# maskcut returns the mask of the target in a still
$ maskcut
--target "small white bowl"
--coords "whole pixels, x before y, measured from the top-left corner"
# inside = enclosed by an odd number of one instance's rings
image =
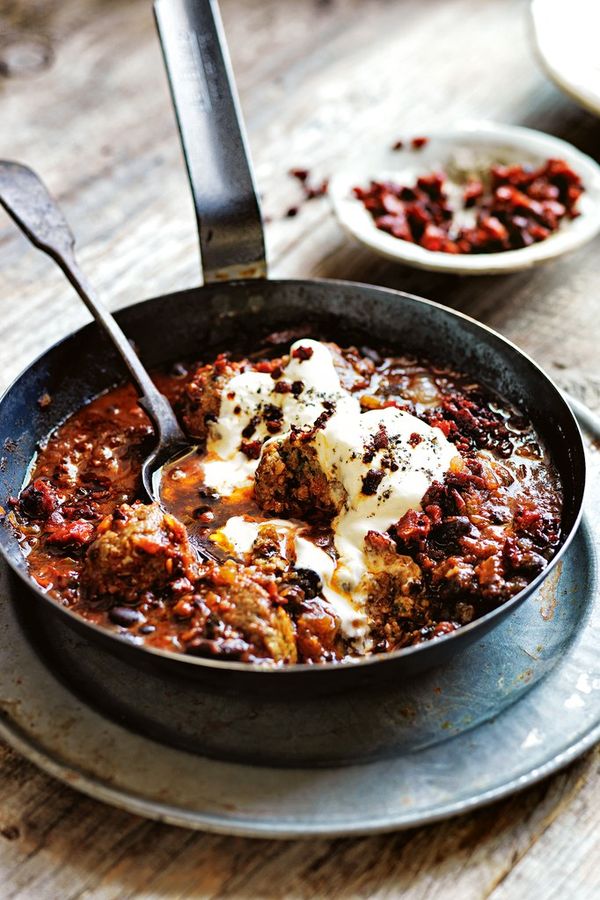
[[[600,6],[597,0],[570,0],[566,10],[564,0],[533,0],[531,7],[531,33],[537,55],[550,78],[570,97],[596,115],[600,117],[600,66],[598,60],[598,37],[600,26]]]
[[[435,271],[469,275],[503,274],[529,268],[557,257],[582,245],[600,232],[600,165],[563,140],[527,128],[489,123],[469,123],[454,131],[442,132],[421,132],[428,137],[428,142],[419,150],[412,149],[409,136],[400,150],[388,150],[356,163],[350,163],[334,175],[329,184],[329,195],[336,215],[343,229],[368,248],[387,258],[413,267]],[[486,169],[495,164],[540,164],[550,158],[562,158],[581,177],[585,190],[578,202],[579,217],[563,221],[557,231],[543,241],[524,248],[502,252],[474,254],[453,254],[431,251],[377,229],[370,214],[351,191],[356,186],[367,187],[371,180],[388,180],[407,185],[413,185],[419,176],[438,170]]]

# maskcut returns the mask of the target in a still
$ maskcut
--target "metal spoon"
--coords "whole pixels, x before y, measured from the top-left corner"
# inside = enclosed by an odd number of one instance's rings
[[[160,501],[154,476],[164,464],[190,448],[190,442],[181,429],[169,402],[158,390],[127,338],[111,314],[104,308],[91,285],[78,266],[74,253],[74,237],[62,213],[37,175],[30,169],[14,162],[0,161],[0,203],[34,245],[47,254],[57,263],[121,356],[139,393],[139,403],[151,419],[158,442],[142,465],[142,483],[148,499]]]

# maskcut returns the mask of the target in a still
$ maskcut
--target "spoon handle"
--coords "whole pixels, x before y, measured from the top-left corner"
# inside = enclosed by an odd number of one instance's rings
[[[161,442],[186,442],[170,404],[157,389],[127,338],[113,317],[102,304],[87,279],[78,266],[74,252],[75,240],[63,214],[39,178],[31,169],[14,162],[0,161],[0,203],[33,244],[48,255],[58,264],[97,322],[107,335],[123,360],[139,392],[141,405],[150,417]]]

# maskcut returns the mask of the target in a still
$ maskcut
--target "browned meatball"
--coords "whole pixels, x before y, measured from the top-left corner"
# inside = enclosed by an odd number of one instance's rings
[[[192,582],[198,573],[198,566],[188,539],[187,531],[181,522],[161,509],[157,503],[132,505],[123,504],[101,522],[95,539],[88,549],[81,578],[82,592],[89,597],[112,597],[117,601],[133,604],[140,602],[148,593],[154,594],[163,592],[176,581],[186,579]]]
[[[365,553],[367,558],[369,571],[367,578],[367,612],[376,649],[381,650],[390,650],[397,646],[402,646],[407,636],[406,622],[419,621],[423,616],[426,604],[423,594],[422,570],[411,557],[399,554],[393,541],[386,535],[374,531],[368,533],[365,539]]]
[[[269,591],[257,579],[254,571],[229,560],[214,571],[202,588],[202,601],[210,614],[202,629],[196,635],[190,634],[186,650],[219,655],[234,655],[246,660],[265,659],[280,663],[293,663],[297,661],[297,655],[294,626],[289,615],[274,599]]]
[[[292,433],[279,440],[269,442],[263,448],[262,456],[255,475],[254,493],[256,501],[263,511],[273,515],[287,515],[300,518],[304,518],[315,512],[333,516],[341,509],[345,498],[345,490],[339,482],[327,478],[320,465],[316,450],[308,441],[302,440],[302,435]]]
[[[191,436],[201,441],[206,439],[209,422],[218,418],[223,393],[229,381],[244,368],[239,363],[230,361],[226,356],[218,356],[215,363],[198,368],[184,389],[181,401],[182,417],[185,428]],[[361,357],[355,347],[342,351],[335,343],[327,343],[342,385],[345,389],[354,391],[366,387],[375,367],[371,360]],[[278,368],[284,368],[290,359],[287,354],[280,359],[262,362],[267,368],[262,370],[257,363],[258,371],[271,371]]]
[[[214,364],[200,367],[185,387],[181,401],[183,425],[192,437],[202,441],[206,440],[209,422],[216,419],[219,413],[223,391],[227,384],[240,370],[239,365],[228,361],[225,357],[218,357]]]

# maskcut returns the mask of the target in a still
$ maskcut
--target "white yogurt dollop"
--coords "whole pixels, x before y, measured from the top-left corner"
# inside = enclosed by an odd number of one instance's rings
[[[282,520],[271,521],[284,536],[293,530],[294,566],[316,571],[323,584],[322,595],[340,620],[342,634],[353,642],[360,653],[369,651],[365,580],[369,572],[364,540],[369,530],[384,532],[410,509],[418,509],[430,484],[443,479],[458,451],[438,428],[431,426],[411,414],[392,407],[362,412],[358,399],[342,387],[328,347],[317,341],[305,339],[293,343],[289,360],[280,379],[303,386],[297,393],[276,391],[277,381],[268,373],[242,372],[227,383],[217,421],[210,425],[204,469],[206,484],[217,489],[221,495],[229,495],[237,488],[251,486],[260,459],[250,459],[239,450],[245,433],[252,427],[251,440],[284,441],[292,426],[309,430],[324,410],[328,417],[309,439],[327,479],[342,484],[345,501],[331,524],[338,562],[302,535],[302,525]],[[236,555],[248,553],[264,523],[238,516],[230,518],[220,533]],[[270,434],[263,413],[270,405],[280,411],[281,425],[276,437]],[[289,540],[282,540],[282,548],[289,545]]]
[[[336,575],[337,582],[347,591],[355,591],[367,570],[364,551],[364,539],[369,530],[384,532],[410,509],[418,509],[422,498],[432,482],[442,480],[457,452],[454,445],[450,443],[440,429],[431,426],[411,414],[393,407],[350,415],[346,410],[337,412],[315,436],[314,441],[321,466],[330,477],[338,479],[346,491],[346,503],[332,524],[339,559]]]
[[[334,402],[340,409],[347,405],[358,406],[357,400],[341,387],[331,354],[327,347],[318,341],[304,339],[291,344],[290,359],[279,380],[303,386],[299,394],[278,392],[275,388],[277,382],[270,374],[250,371],[238,374],[227,383],[217,421],[210,423],[207,444],[208,459],[204,467],[206,484],[218,490],[223,496],[232,493],[234,489],[252,485],[259,459],[249,459],[239,448],[246,430],[256,416],[256,425],[249,439],[262,441],[271,436],[261,412],[271,405],[282,412],[281,434],[288,433],[292,425],[302,428],[311,426],[324,409],[324,402]],[[294,350],[306,350],[307,359],[294,357]]]
[[[339,621],[342,634],[360,646],[364,646],[368,633],[368,625],[364,610],[357,606],[349,593],[338,589],[334,582],[336,563],[331,556],[302,534],[303,526],[297,522],[279,519],[273,519],[266,521],[257,521],[244,516],[234,516],[229,518],[224,526],[213,536],[219,544],[235,555],[242,558],[251,550],[263,527],[274,526],[279,534],[282,557],[288,557],[291,545],[294,567],[300,569],[309,569],[317,574],[322,584],[321,594]]]

